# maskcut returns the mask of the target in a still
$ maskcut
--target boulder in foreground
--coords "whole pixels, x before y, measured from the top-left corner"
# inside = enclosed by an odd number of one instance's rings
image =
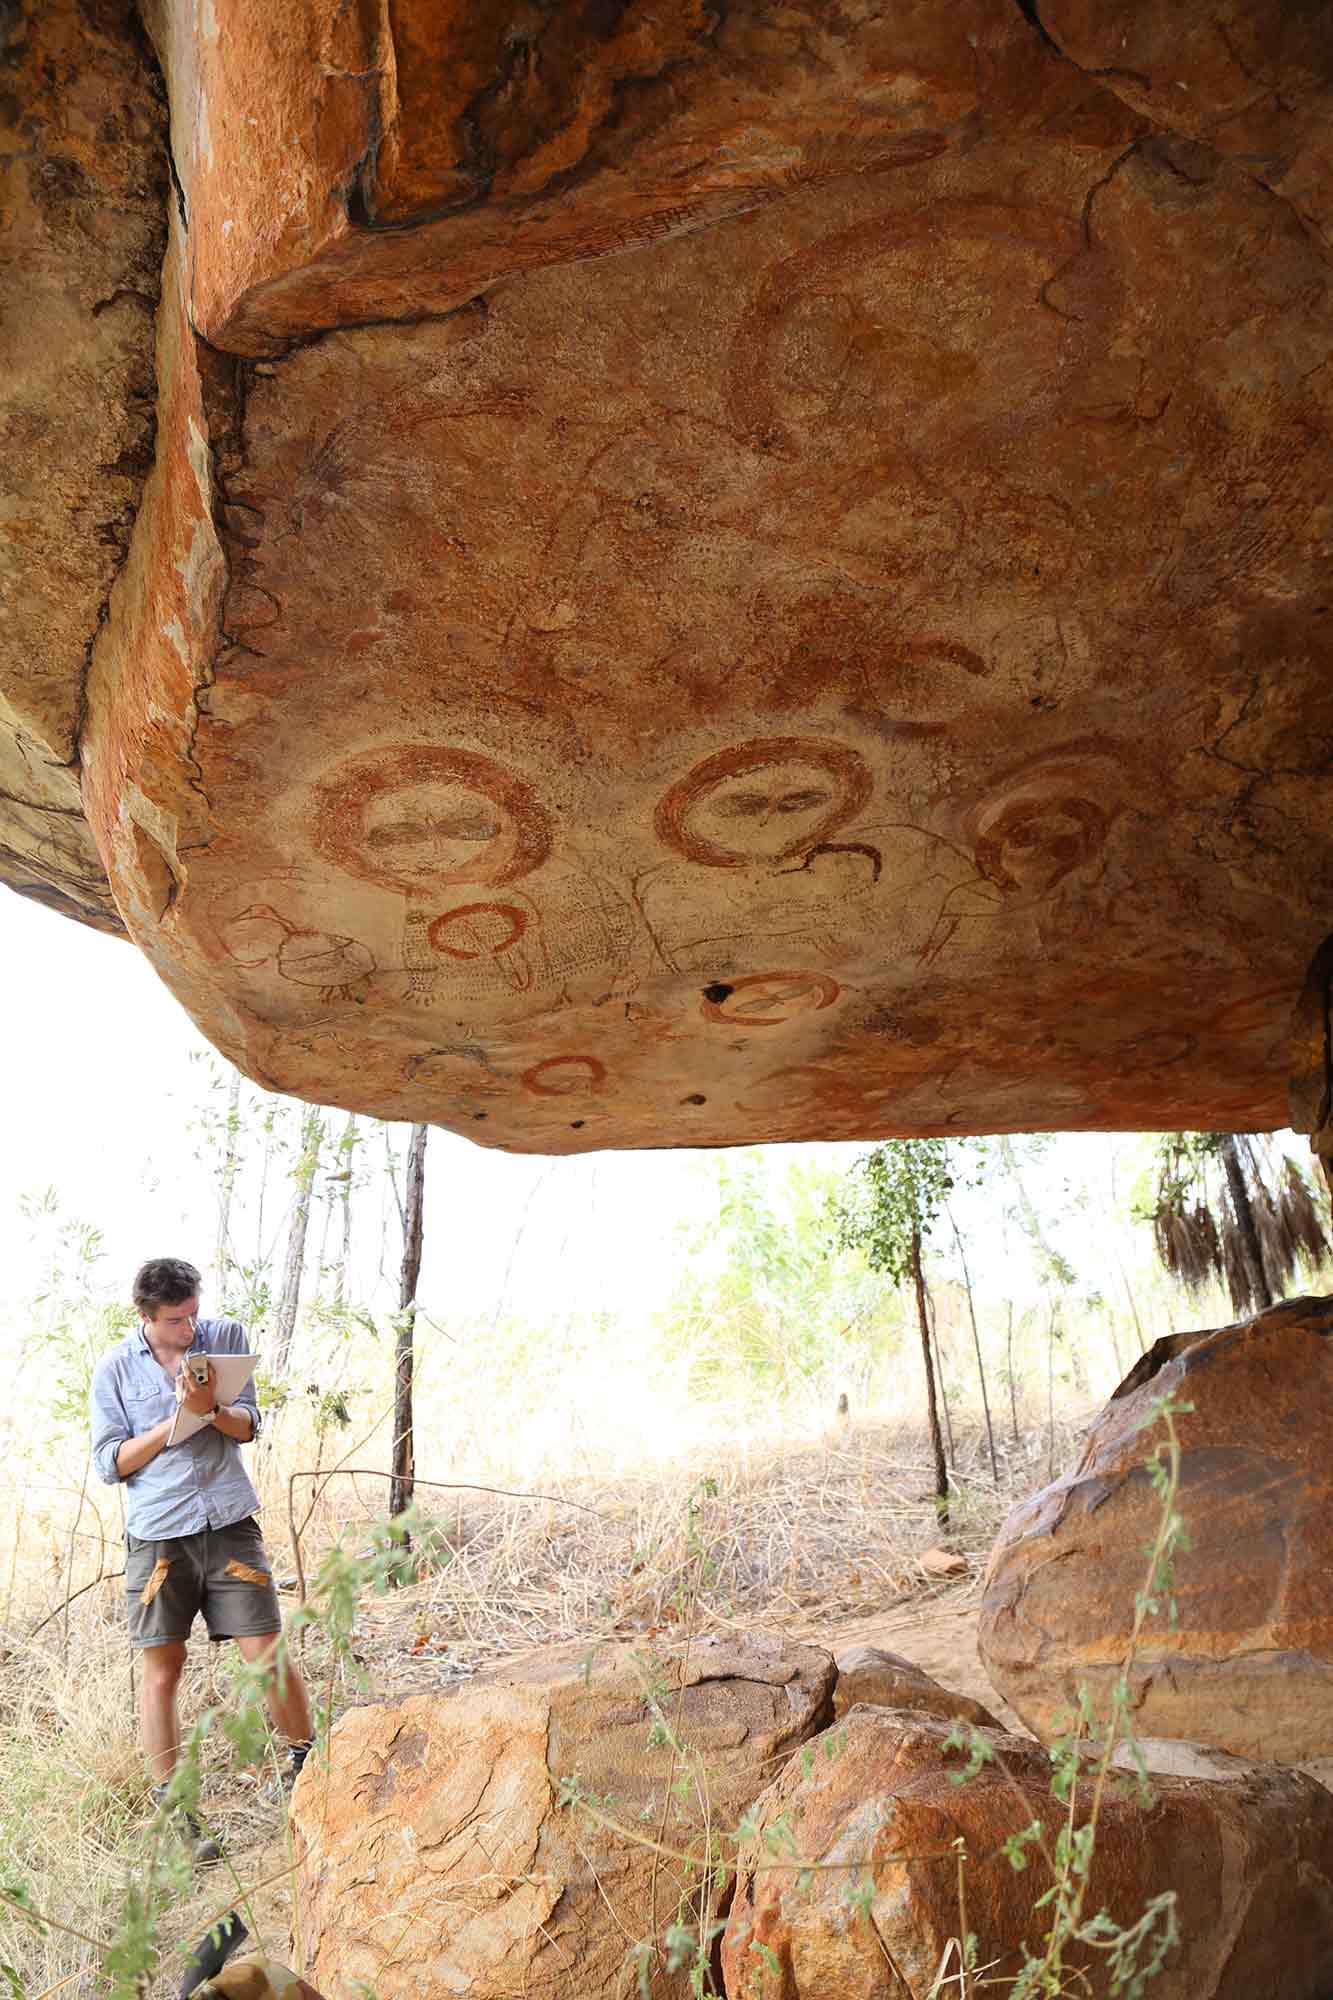
[[[1051,1761],[1038,1746],[998,1731],[987,1733],[1006,1769],[990,1764],[966,1785],[953,1782],[962,1755],[946,1751],[946,1723],[861,1706],[788,1766],[754,1809],[755,1834],[741,1849],[737,1892],[721,1947],[727,2000],[921,2000],[942,1968],[950,1940],[972,1931],[992,1990],[1003,1990],[1022,1968],[1024,1946],[1038,1954],[1052,1919],[1034,1906],[1053,1878],[1037,1850],[1017,1872],[1001,1850],[1009,1837],[1039,1818],[1052,1849],[1064,1812],[1051,1793]],[[1103,1803],[1085,1912],[1105,1910],[1121,1928],[1137,1922],[1153,1898],[1174,1889],[1179,1939],[1148,1988],[1153,2000],[1323,2000],[1333,1965],[1333,1796],[1309,1776],[1272,1766],[1236,1763],[1224,1779],[1152,1775],[1154,1803],[1146,1808],[1127,1785],[1108,1788]],[[1065,1956],[1068,1989],[1098,2000],[1112,1992],[1106,1952],[1082,1945]],[[960,1921],[958,1857],[953,1843],[965,1841],[966,1920]]]
[[[1085,1686],[1103,1708],[1120,1670],[1161,1507],[1144,1467],[1156,1434],[1144,1428],[1158,1399],[1169,1394],[1191,1407],[1176,1419],[1183,1450],[1179,1504],[1192,1544],[1174,1564],[1175,1627],[1160,1617],[1143,1634],[1130,1678],[1136,1730],[1219,1746],[1240,1755],[1294,1763],[1333,1754],[1333,1298],[1291,1301],[1245,1322],[1190,1338],[1169,1335],[1145,1355],[1095,1421],[1075,1469],[1013,1510],[990,1557],[978,1634],[980,1656],[997,1690],[1039,1737],[1049,1741]]]
[[[471,1685],[457,1694],[351,1709],[332,1732],[329,1766],[308,1765],[293,1798],[305,1971],[326,1993],[348,1996],[363,1982],[382,2000],[502,2000],[627,1995],[638,1991],[639,1945],[660,1937],[698,1892],[698,1871],[680,1857],[708,1851],[705,1830],[732,1830],[790,1753],[831,1719],[832,1658],[818,1648],[750,1635],[637,1656],[626,1647],[535,1662],[519,1675]],[[650,1992],[663,1999],[688,1993],[688,1971],[669,1972],[653,1952],[645,1954]],[[593,1811],[561,1804],[575,1784]]]

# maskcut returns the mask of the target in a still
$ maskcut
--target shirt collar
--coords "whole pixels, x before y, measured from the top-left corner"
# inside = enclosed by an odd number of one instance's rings
[[[152,1352],[147,1339],[143,1319],[137,1321],[135,1340],[136,1340],[136,1352],[148,1354],[152,1359]]]

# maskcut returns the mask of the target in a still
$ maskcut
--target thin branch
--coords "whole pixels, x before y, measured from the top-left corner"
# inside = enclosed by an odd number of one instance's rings
[[[119,1571],[103,1572],[68,1596],[41,1620],[28,1636],[28,1643],[35,1639],[46,1626],[51,1623],[65,1611],[67,1607],[87,1592],[97,1587],[100,1583],[124,1577],[124,1570]]]

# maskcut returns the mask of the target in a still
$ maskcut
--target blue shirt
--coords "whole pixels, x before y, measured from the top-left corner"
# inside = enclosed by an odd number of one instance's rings
[[[239,1443],[209,1425],[162,1452],[127,1478],[127,1529],[142,1540],[168,1539],[231,1525],[257,1512],[259,1501],[242,1461]],[[152,1428],[176,1410],[175,1388],[151,1352],[142,1324],[97,1363],[90,1396],[93,1462],[100,1478],[109,1485],[119,1482],[115,1459],[121,1443]],[[199,1320],[193,1348],[212,1354],[247,1353],[245,1329],[235,1320]],[[259,1434],[260,1422],[253,1378],[233,1401],[250,1412],[253,1437]]]

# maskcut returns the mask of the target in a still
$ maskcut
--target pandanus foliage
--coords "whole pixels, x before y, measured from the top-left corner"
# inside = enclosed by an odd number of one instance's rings
[[[1211,1134],[1169,1134],[1160,1141],[1157,1180],[1150,1216],[1158,1259],[1188,1290],[1197,1291],[1214,1279],[1224,1282],[1237,1314],[1264,1309],[1284,1294],[1298,1275],[1325,1260],[1333,1246],[1308,1182],[1295,1161],[1278,1151],[1261,1135]]]

